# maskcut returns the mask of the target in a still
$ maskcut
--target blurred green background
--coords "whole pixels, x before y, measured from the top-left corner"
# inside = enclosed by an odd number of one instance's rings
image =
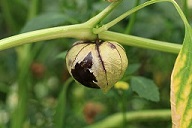
[[[0,128],[53,128],[57,127],[74,128],[79,128],[94,124],[116,113],[124,111],[128,112],[144,110],[170,109],[169,90],[170,92],[170,77],[176,56],[176,54],[165,53],[161,52],[133,47],[123,46],[126,50],[129,61],[129,65],[123,80],[129,84],[130,88],[127,90],[112,88],[107,94],[103,94],[100,90],[87,88],[72,81],[65,65],[65,55],[70,46],[77,40],[73,39],[58,39],[54,40],[45,41],[6,50],[0,52]],[[81,23],[86,21],[97,14],[110,4],[106,1],[100,0],[0,0],[0,39],[21,33],[44,28]],[[141,10],[134,15],[125,19],[110,29],[113,31],[153,39],[181,44],[184,36],[184,26],[174,7],[169,3],[157,3]],[[144,78],[152,80],[158,87],[160,100],[155,102],[146,99],[139,95],[132,89],[131,80],[132,76],[141,76]],[[124,127],[133,128],[167,128],[171,127],[171,120],[163,121],[154,120],[140,121],[135,121],[126,123]],[[111,20],[135,6],[137,2],[142,4],[146,0],[124,0],[104,21],[100,23],[101,25]],[[189,21],[192,21],[191,9],[185,6],[185,0],[178,0],[178,3],[185,13]]]

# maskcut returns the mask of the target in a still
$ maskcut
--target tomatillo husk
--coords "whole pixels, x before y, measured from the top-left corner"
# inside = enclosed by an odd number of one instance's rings
[[[69,72],[73,77],[74,79],[83,85],[92,88],[100,88],[104,91],[102,92],[107,92],[117,81],[121,79],[128,65],[128,59],[127,57],[124,49],[119,43],[111,41],[101,41],[97,42],[86,41],[88,42],[82,41],[77,41],[68,52],[66,56],[66,62],[67,68]]]

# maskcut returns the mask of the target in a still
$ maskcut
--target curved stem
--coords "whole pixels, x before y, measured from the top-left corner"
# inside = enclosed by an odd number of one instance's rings
[[[116,24],[131,14],[145,7],[155,3],[162,2],[170,2],[174,5],[178,12],[185,25],[189,23],[188,22],[185,16],[180,8],[177,3],[173,0],[152,0],[148,1],[128,11],[123,14],[117,18],[106,24],[99,28],[95,28],[93,32],[93,33],[97,34],[103,31],[109,30],[108,29]]]
[[[122,0],[117,1],[119,2],[112,2],[110,5],[97,15],[86,22],[88,24],[91,26],[95,26],[96,25],[106,17],[112,10],[122,2]]]
[[[60,38],[68,37],[69,38],[75,38],[85,40],[92,40],[96,38],[96,35],[92,33],[92,29],[88,26],[85,24],[78,24],[74,25],[64,26],[51,28],[39,30],[26,33],[25,33],[10,37],[0,40],[0,50],[2,50],[17,46],[29,43],[33,43],[34,42],[46,40]]]
[[[174,5],[182,20],[185,26],[186,27],[190,26],[187,19],[184,14],[183,12],[177,3],[173,0],[167,0],[169,1]]]
[[[95,28],[93,32],[93,33],[97,34],[103,31],[109,30],[108,29],[116,24],[131,14],[149,5],[159,2],[169,1],[171,0],[151,0],[149,1],[148,1],[138,6],[137,6],[130,10],[126,12],[120,16],[108,23],[99,28]]]
[[[109,31],[105,31],[103,32],[102,32],[98,34],[100,39],[105,40],[109,40],[118,42],[124,45],[134,46],[144,48],[156,50],[166,52],[173,53],[177,53],[175,54],[179,53],[180,49],[181,49],[182,45],[178,44],[165,42],[161,41],[158,41],[150,39],[128,35],[118,33]]]
[[[170,110],[142,110],[144,111],[127,112],[126,115],[126,120],[127,122],[144,121],[152,121],[156,120],[161,121],[170,121],[171,119],[171,114]],[[92,125],[85,127],[88,128],[98,128],[107,127],[105,128],[119,127],[122,123],[123,120],[122,115],[121,113],[116,113],[118,114],[115,114],[97,123],[95,123]]]

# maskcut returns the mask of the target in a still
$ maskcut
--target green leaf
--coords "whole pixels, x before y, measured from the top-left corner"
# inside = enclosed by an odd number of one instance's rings
[[[172,73],[171,78],[171,95],[170,93],[171,98],[171,102],[172,120],[172,127],[175,128],[192,128],[192,74],[192,29],[182,11],[175,1],[172,1],[177,10],[180,15],[185,26],[185,35],[182,48],[181,49],[178,56],[177,57]]]
[[[130,75],[136,72],[141,66],[142,65],[137,63],[135,64],[129,64],[129,65],[124,75],[125,76]]]
[[[166,22],[163,16],[159,16],[157,12],[149,13],[149,11],[143,11],[140,13],[138,13],[139,20],[135,23],[133,30],[133,33],[137,34],[139,36],[147,38],[151,38],[159,35],[164,31],[165,31],[166,28],[165,27]]]
[[[148,100],[155,101],[157,101],[155,102],[159,101],[159,93],[158,89],[156,85],[152,80],[142,77],[138,76],[135,76],[131,78],[131,86],[132,90],[136,92],[139,96],[144,98]]]
[[[57,128],[63,128],[64,126],[63,127],[64,123],[64,119],[66,110],[67,96],[67,90],[69,86],[73,80],[74,79],[70,77],[65,83],[64,82],[63,88],[60,93],[58,97],[58,103],[57,101],[56,111],[53,119],[54,123],[54,126]]]
[[[56,59],[65,59],[67,52],[68,51],[63,51],[65,52],[62,52],[56,56]]]
[[[27,23],[23,28],[21,31],[21,33],[29,31],[31,31],[45,28],[52,27],[60,25],[63,25],[67,23],[77,23],[71,19],[66,15],[58,13],[49,13],[47,14],[43,14],[38,16],[34,18],[28,22]]]
[[[192,29],[190,25],[186,24],[185,25],[185,36],[182,49],[181,50],[176,60],[172,74],[171,79],[171,99],[172,117],[173,127],[184,128],[191,128],[192,126]]]

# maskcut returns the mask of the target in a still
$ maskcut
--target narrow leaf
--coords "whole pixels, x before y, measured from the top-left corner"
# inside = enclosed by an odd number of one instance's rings
[[[192,126],[192,30],[190,26],[186,24],[185,29],[185,36],[182,49],[181,50],[176,60],[172,74],[171,79],[171,102],[172,116],[173,128],[191,128]]]
[[[132,77],[131,80],[131,86],[132,90],[136,92],[136,94],[137,92],[139,96],[144,98],[148,100],[155,101],[157,101],[155,102],[159,101],[159,93],[158,89],[156,85],[152,80],[142,77],[136,76],[138,77]]]
[[[58,102],[56,108],[56,112],[53,119],[54,123],[54,126],[57,128],[63,128],[64,126],[63,127],[64,123],[64,118],[66,110],[67,98],[67,90],[70,84],[73,80],[74,79],[70,78],[64,83],[63,88],[60,93],[58,98]]]

